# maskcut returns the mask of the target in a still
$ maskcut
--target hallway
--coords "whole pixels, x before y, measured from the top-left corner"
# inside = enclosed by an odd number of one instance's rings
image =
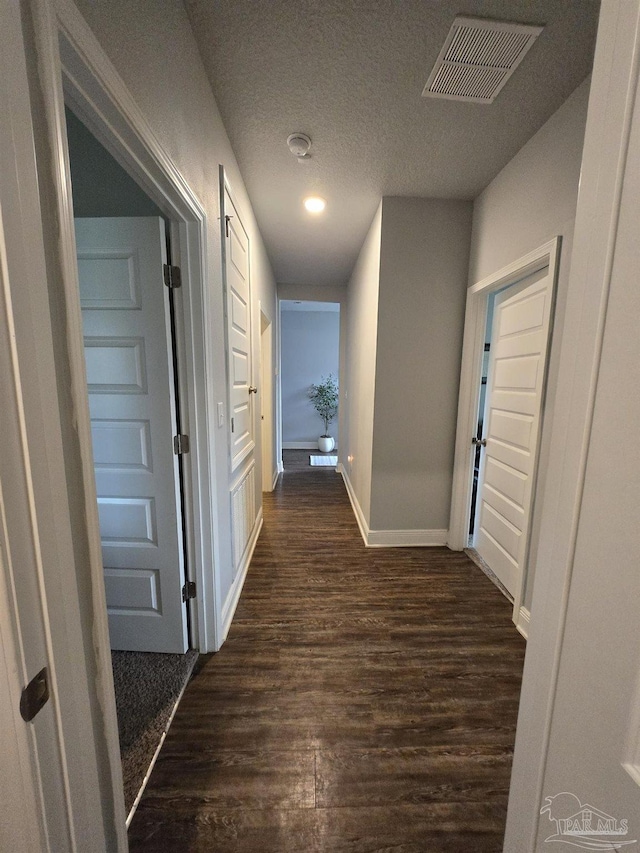
[[[209,658],[187,689],[130,830],[130,851],[190,853],[283,853],[398,850],[408,853],[472,850],[476,853],[501,851],[525,643],[512,624],[510,604],[465,555],[440,548],[365,549],[341,477],[331,469],[310,469],[298,463],[303,453],[292,452],[274,493],[264,495],[264,525],[227,642],[219,653]]]

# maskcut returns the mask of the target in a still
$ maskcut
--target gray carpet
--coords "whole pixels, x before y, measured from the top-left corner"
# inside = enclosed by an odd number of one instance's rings
[[[125,807],[128,814],[135,800],[181,691],[188,681],[198,656],[194,649],[184,655],[129,652],[112,652],[112,659],[124,785]]]

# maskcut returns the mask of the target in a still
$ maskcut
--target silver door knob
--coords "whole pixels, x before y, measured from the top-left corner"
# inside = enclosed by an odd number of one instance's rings
[[[250,394],[252,393],[256,394],[258,390],[257,387],[251,386],[249,386],[249,390],[248,388]]]

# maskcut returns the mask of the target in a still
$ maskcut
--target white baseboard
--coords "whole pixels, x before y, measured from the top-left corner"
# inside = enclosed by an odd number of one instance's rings
[[[530,611],[522,605],[519,610],[518,617],[516,623],[516,628],[525,639],[528,640],[528,636],[530,621]]]
[[[415,529],[413,530],[370,530],[367,543],[369,547],[434,547],[447,545],[448,529]]]
[[[283,461],[279,460],[277,464],[277,470],[276,477],[281,473],[283,473],[284,469]]]
[[[290,449],[299,449],[318,450],[318,444],[317,440],[315,441],[283,442],[283,450]]]
[[[289,449],[293,449],[314,450],[319,451],[318,442],[317,440],[315,441],[285,442],[282,443],[283,450]],[[338,449],[336,444],[332,452]]]
[[[345,485],[364,543],[366,547],[423,547],[446,546],[449,531],[447,529],[421,530],[370,530],[352,485],[343,465],[339,463],[336,470],[342,475]]]
[[[222,610],[222,642],[225,641],[234,616],[246,577],[255,548],[263,523],[263,516],[262,507],[260,507],[253,530],[247,545],[243,559],[229,592]]]
[[[336,469],[342,476],[354,513],[357,522],[365,545],[368,545],[369,528],[354,490],[343,464],[339,462]]]
[[[280,472],[277,466],[273,473],[271,483],[267,483],[263,488],[263,492],[268,493],[272,492],[275,488],[277,484],[278,479]]]

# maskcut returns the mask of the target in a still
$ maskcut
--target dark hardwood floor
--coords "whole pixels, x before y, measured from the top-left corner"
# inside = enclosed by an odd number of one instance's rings
[[[466,555],[441,548],[365,549],[340,476],[333,470],[302,465],[304,453],[290,453],[275,492],[264,499],[265,522],[227,642],[200,670],[188,687],[130,829],[131,852],[224,853],[369,853],[394,850],[398,853],[501,852],[525,643],[512,625],[510,604]]]

